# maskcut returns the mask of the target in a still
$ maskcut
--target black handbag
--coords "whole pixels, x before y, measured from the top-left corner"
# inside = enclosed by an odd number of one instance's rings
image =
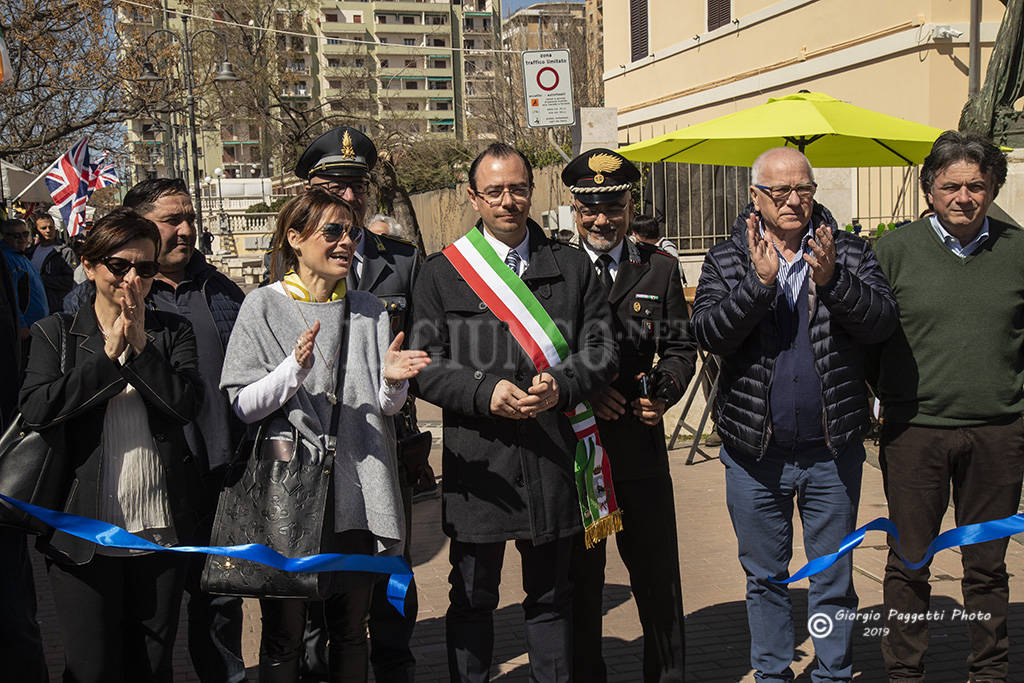
[[[19,412],[0,439],[0,493],[18,500],[49,509],[62,509],[70,484],[70,467],[64,451],[64,425],[58,424],[38,431],[26,425],[23,417]],[[0,500],[0,526],[17,528],[31,534],[43,534],[51,531],[49,526],[5,502]],[[74,355],[68,343],[66,316],[58,312],[61,375],[74,364]]]
[[[293,429],[289,440],[268,438],[270,422],[283,419],[280,410],[260,422],[254,440],[240,447],[241,455],[246,458],[244,471],[229,478],[218,502],[210,543],[213,547],[256,543],[265,545],[291,559],[321,553],[324,535],[333,531],[332,507],[328,504],[333,491],[333,465],[341,406],[339,401],[333,408],[324,456],[317,461],[314,449]],[[323,600],[331,595],[331,573],[289,572],[247,560],[209,554],[206,559],[201,581],[202,591],[214,594],[264,598],[292,598]],[[348,309],[346,305],[339,361],[337,394],[341,394],[341,364],[346,355],[348,335]]]

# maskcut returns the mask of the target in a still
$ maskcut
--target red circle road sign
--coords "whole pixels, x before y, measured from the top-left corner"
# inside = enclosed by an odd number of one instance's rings
[[[550,91],[554,89],[558,86],[560,80],[557,71],[553,68],[549,66],[540,69],[537,73],[536,80],[539,87],[546,91]],[[546,72],[550,72],[554,77],[554,81],[550,86],[546,85],[542,82],[542,77]]]

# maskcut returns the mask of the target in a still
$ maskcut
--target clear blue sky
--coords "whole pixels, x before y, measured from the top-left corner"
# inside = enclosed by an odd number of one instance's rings
[[[529,6],[541,0],[502,0],[502,13],[505,18],[521,8]],[[581,2],[584,0],[571,0]]]

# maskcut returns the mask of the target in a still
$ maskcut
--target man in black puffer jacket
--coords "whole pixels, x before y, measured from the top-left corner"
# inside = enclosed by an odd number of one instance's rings
[[[792,549],[793,496],[797,498],[804,529],[804,545],[809,558],[837,551],[842,538],[855,528],[864,453],[862,437],[868,422],[868,399],[865,384],[865,346],[888,338],[898,323],[897,304],[867,242],[838,229],[829,211],[813,201],[816,186],[808,159],[791,147],[766,151],[754,163],[750,191],[753,202],[736,220],[731,238],[711,249],[703,265],[691,322],[697,342],[723,360],[714,414],[723,445],[720,456],[726,468],[727,502],[738,542],[740,560],[747,577],[747,607],[751,638],[751,663],[761,681],[791,681],[794,646],[793,616],[787,586],[772,581],[787,578]],[[852,561],[849,554],[827,570],[811,577],[808,597],[809,625],[818,661],[812,681],[846,681],[852,676],[851,643],[857,600],[852,581]]]

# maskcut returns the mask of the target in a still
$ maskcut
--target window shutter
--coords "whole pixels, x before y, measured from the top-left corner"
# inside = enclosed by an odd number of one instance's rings
[[[648,24],[648,0],[630,0],[630,39],[631,61],[635,62],[649,56]]]
[[[707,0],[707,30],[710,31],[725,25],[731,23],[731,0]]]

